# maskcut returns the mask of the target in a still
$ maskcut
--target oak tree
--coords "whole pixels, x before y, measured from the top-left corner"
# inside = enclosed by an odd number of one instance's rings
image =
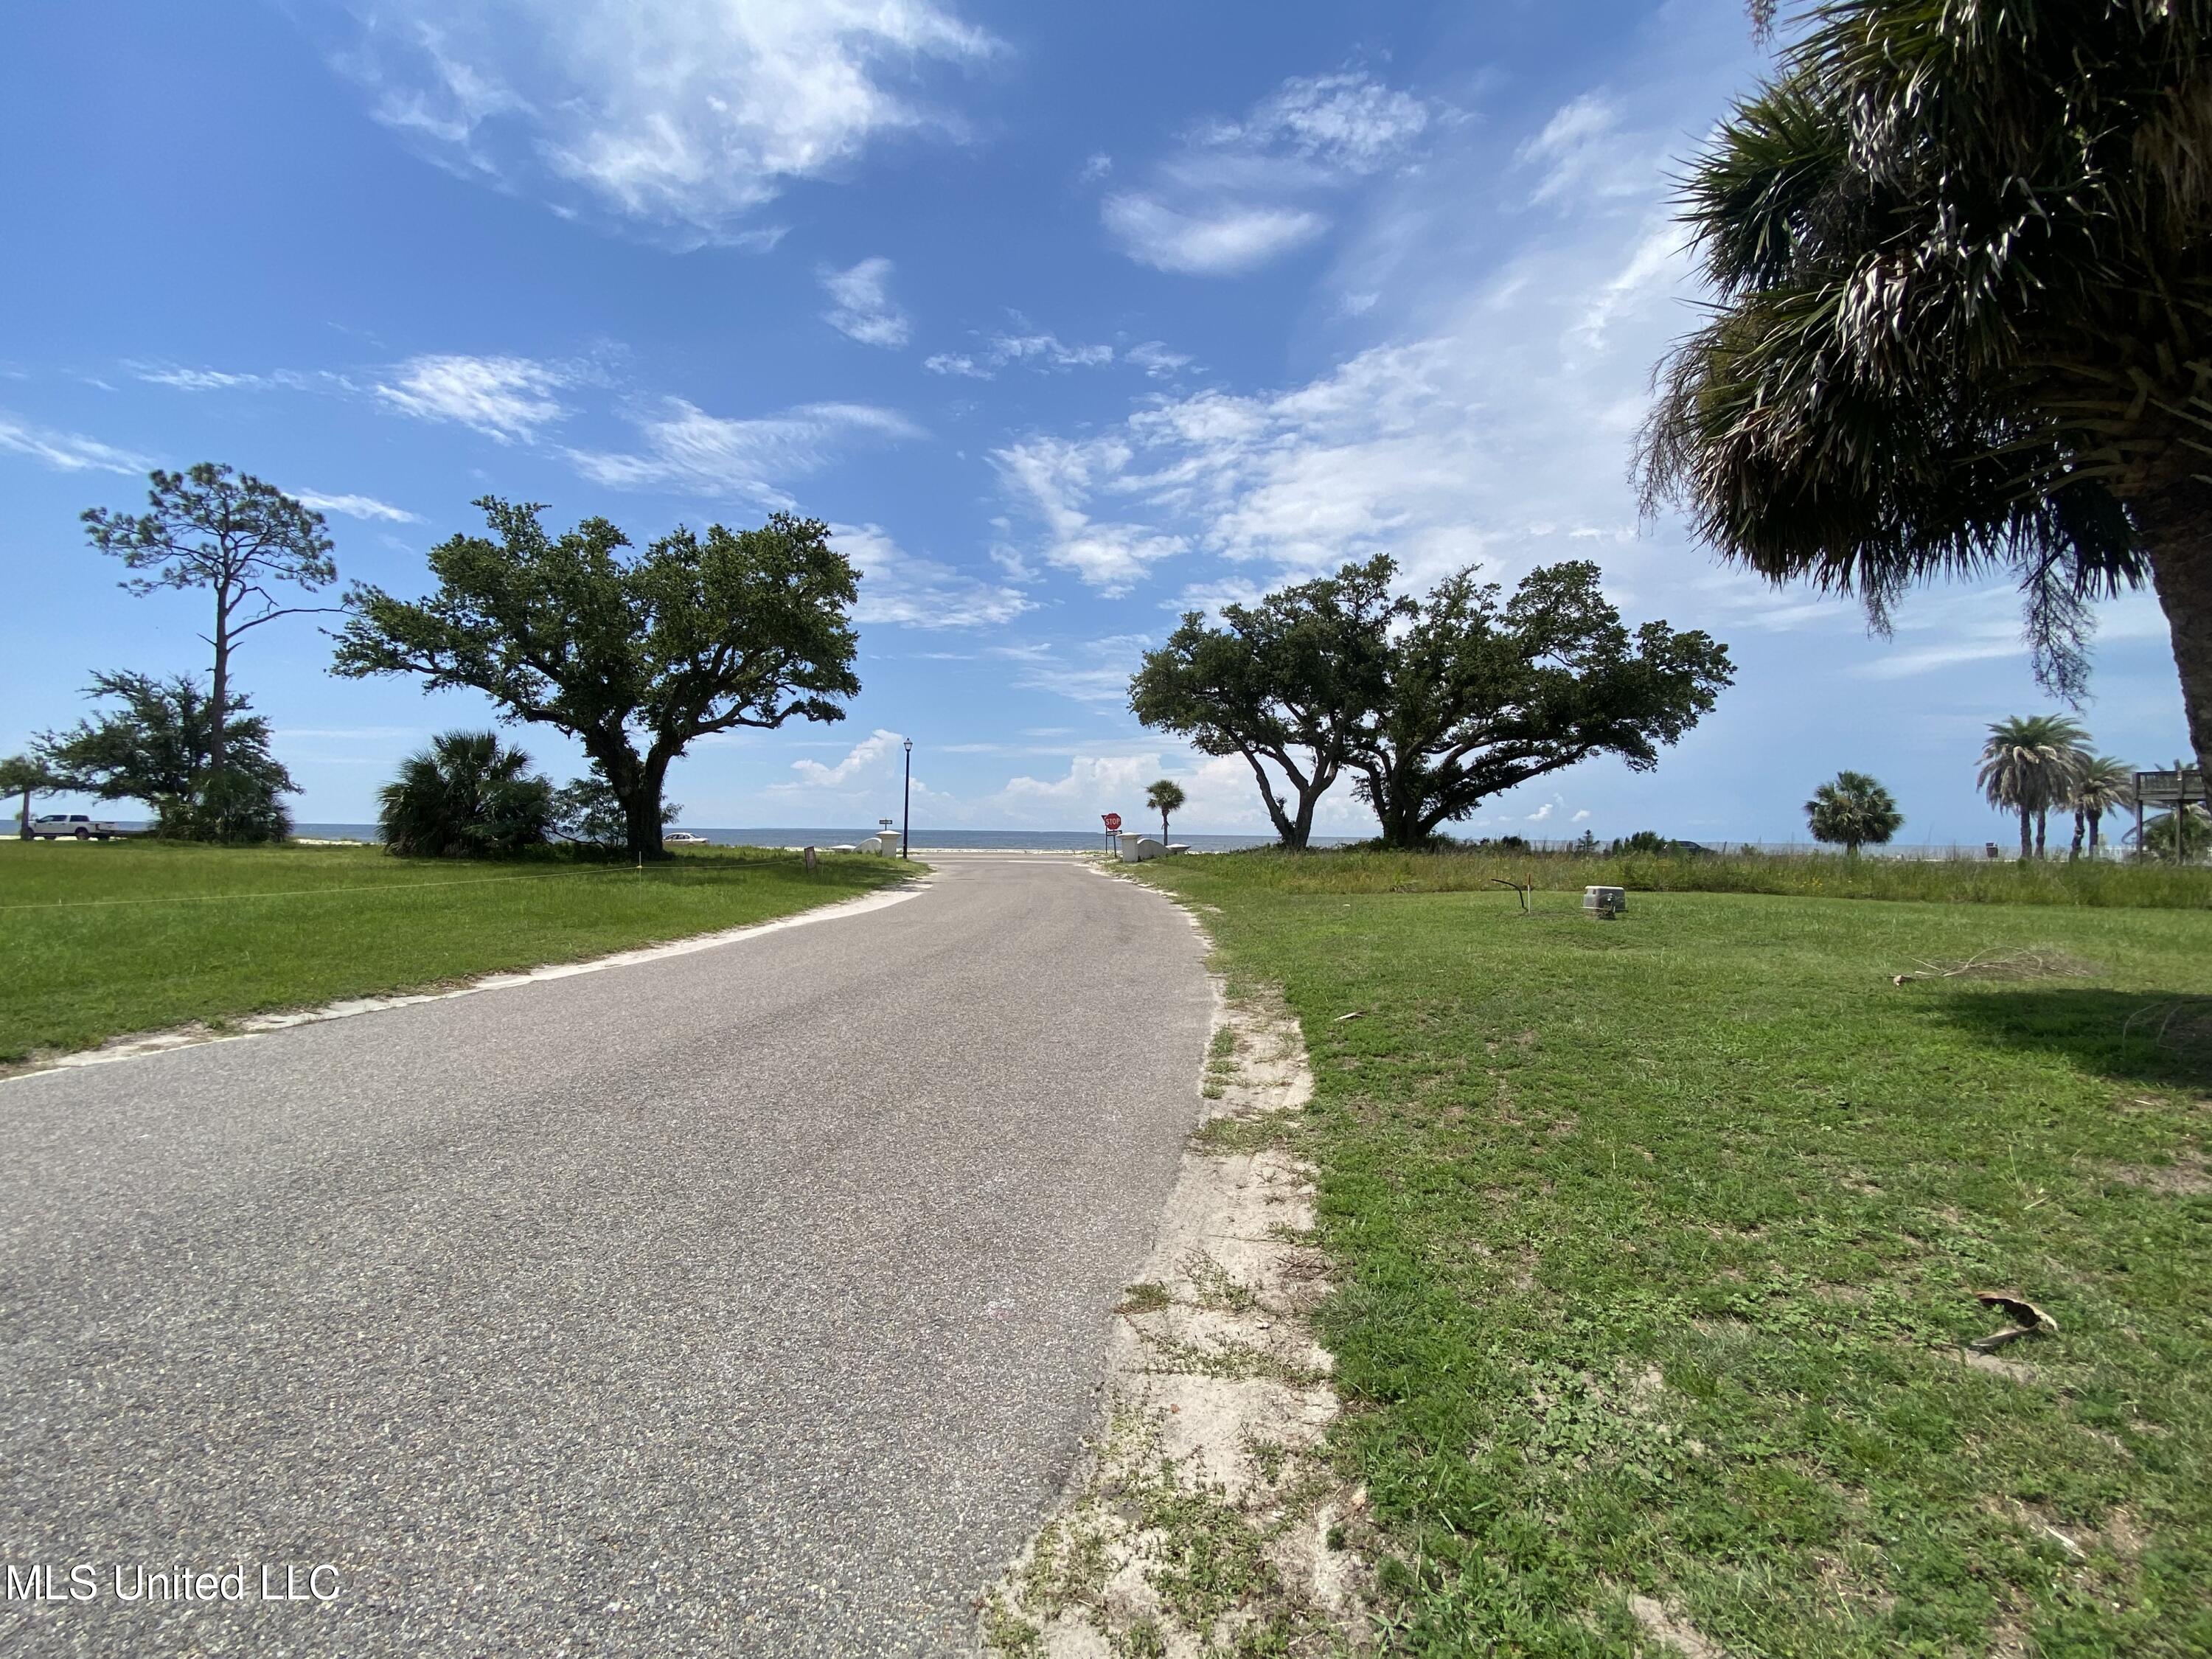
[[[609,520],[595,516],[555,537],[540,524],[543,505],[479,499],[490,535],[457,534],[430,550],[436,589],[422,601],[404,600],[365,584],[350,591],[332,672],[348,678],[411,673],[429,690],[466,686],[489,696],[507,720],[545,723],[577,738],[622,806],[629,851],[640,858],[662,858],[663,788],[669,765],[698,738],[738,727],[775,729],[793,719],[835,722],[860,688],[852,666],[858,642],[850,618],[859,579],[822,522],[777,513],[759,528],[736,532],[714,524],[702,536],[681,527],[629,557],[629,539]]]

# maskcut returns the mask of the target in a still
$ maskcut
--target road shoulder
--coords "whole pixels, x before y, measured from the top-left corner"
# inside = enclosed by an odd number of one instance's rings
[[[1170,1656],[1220,1650],[1337,1651],[1364,1648],[1368,1575],[1360,1550],[1365,1496],[1346,1486],[1328,1462],[1322,1440],[1341,1407],[1310,1316],[1328,1291],[1323,1258],[1307,1242],[1315,1220],[1312,1172],[1281,1146],[1283,1117],[1307,1103],[1313,1084],[1297,1024],[1278,1001],[1247,997],[1231,1002],[1216,980],[1217,1015],[1203,1086],[1211,1109],[1189,1143],[1151,1257],[1120,1304],[1106,1363],[1105,1408],[1066,1494],[983,1606],[981,1639],[991,1651],[1065,1659],[1128,1652]]]

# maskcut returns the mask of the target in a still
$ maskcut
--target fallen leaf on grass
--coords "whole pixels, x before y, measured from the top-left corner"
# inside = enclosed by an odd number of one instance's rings
[[[2000,1310],[2023,1327],[2055,1334],[2058,1328],[2055,1320],[2034,1304],[2013,1292],[1992,1291],[1978,1291],[1973,1293],[1977,1300],[1987,1306]]]
[[[2058,1328],[2056,1321],[2035,1304],[2014,1292],[1980,1290],[1972,1293],[1982,1304],[2002,1311],[2015,1322],[2013,1325],[1971,1340],[1967,1345],[1981,1353],[1990,1353],[2022,1337],[2037,1333],[2057,1334]]]

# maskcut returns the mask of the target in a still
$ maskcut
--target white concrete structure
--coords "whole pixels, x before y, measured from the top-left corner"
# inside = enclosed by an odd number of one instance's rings
[[[1624,888],[1604,885],[1589,885],[1585,887],[1583,905],[1585,914],[1600,919],[1611,920],[1626,911],[1626,895]]]

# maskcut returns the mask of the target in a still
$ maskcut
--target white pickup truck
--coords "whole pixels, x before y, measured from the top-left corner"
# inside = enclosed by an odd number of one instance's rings
[[[65,836],[81,840],[106,840],[125,836],[129,833],[114,822],[93,819],[85,814],[47,814],[33,818],[28,827],[29,836],[50,840]]]

